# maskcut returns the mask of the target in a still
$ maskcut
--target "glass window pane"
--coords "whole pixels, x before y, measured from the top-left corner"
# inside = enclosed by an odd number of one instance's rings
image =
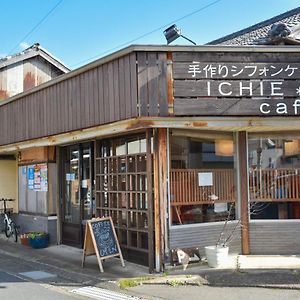
[[[234,204],[236,200],[235,175],[234,141],[227,135],[217,136],[200,134],[197,137],[197,132],[181,131],[181,136],[171,135],[170,140],[170,156],[171,160],[170,181],[170,191],[172,222],[173,225],[194,223],[224,221],[228,217],[235,220],[235,209]]]
[[[263,133],[261,138],[257,134],[254,136],[249,135],[248,148],[249,181],[251,207],[251,219],[296,219],[300,218],[300,207],[298,201],[300,201],[300,140],[297,136],[291,137],[287,135],[267,136]]]

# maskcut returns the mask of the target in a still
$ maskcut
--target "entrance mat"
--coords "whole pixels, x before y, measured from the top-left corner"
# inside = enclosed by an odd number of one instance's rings
[[[32,271],[28,272],[18,273],[21,275],[30,278],[34,280],[38,280],[52,278],[56,277],[57,275],[49,273],[42,271]]]
[[[100,288],[89,286],[77,289],[72,290],[73,293],[91,298],[95,299],[106,300],[146,300],[144,299],[139,297],[135,297],[120,293]]]

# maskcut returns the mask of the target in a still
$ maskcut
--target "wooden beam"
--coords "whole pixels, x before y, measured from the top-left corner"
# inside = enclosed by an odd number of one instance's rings
[[[203,116],[201,117],[149,117],[126,120],[89,128],[46,137],[19,142],[0,146],[0,154],[10,154],[15,153],[21,150],[37,147],[55,145],[63,145],[73,143],[77,143],[81,141],[98,138],[105,138],[131,132],[132,133],[136,132],[142,129],[153,128],[164,128],[199,129],[209,131],[213,130],[226,131],[236,131],[263,132],[272,131],[295,131],[299,130],[300,123],[299,118],[274,117],[270,118],[248,117],[211,117]]]
[[[168,162],[167,149],[167,128],[162,128],[158,130],[159,155],[159,192],[160,210],[159,215],[160,213],[161,235],[161,267],[163,272],[164,266],[164,262],[165,254],[168,253],[168,218],[167,214],[168,210],[167,191],[167,179],[168,165],[167,160]]]
[[[151,143],[152,133],[152,129],[147,129],[146,132],[146,161],[147,167],[146,165],[147,173],[147,188],[148,210],[148,216],[147,214],[148,220],[148,259],[149,271],[151,274],[154,270],[154,235],[153,212],[153,182],[152,178],[153,174]]]
[[[155,240],[155,270],[158,272],[163,271],[164,267],[164,258],[167,251],[168,239],[167,230],[168,226],[167,213],[168,204],[167,199],[167,128],[161,128],[155,129],[154,140],[154,152],[153,156],[154,166],[154,218]]]
[[[57,243],[60,244],[62,243],[62,216],[61,197],[61,181],[63,181],[61,169],[62,168],[61,161],[62,158],[61,153],[61,149],[58,148],[56,151],[56,164],[57,162],[56,171],[56,179],[52,179],[52,180],[56,180],[56,201],[57,221]]]
[[[154,181],[154,227],[155,255],[155,270],[160,273],[161,267],[161,235],[160,212],[159,195],[160,197],[159,188],[159,142],[158,129],[154,129],[154,134],[153,141],[154,139],[153,156],[153,165],[154,177],[153,175]]]
[[[249,212],[248,191],[249,187],[248,180],[248,171],[247,164],[248,160],[247,153],[247,133],[244,131],[238,133],[238,147],[239,169],[239,176],[240,178],[239,185],[241,205],[241,213],[242,235],[242,254],[247,256],[250,252],[249,231]]]

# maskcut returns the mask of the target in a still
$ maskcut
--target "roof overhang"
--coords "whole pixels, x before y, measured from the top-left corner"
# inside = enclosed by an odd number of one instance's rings
[[[274,117],[264,118],[230,117],[226,118],[218,117],[168,117],[164,118],[156,117],[143,117],[145,118],[131,119],[117,122],[61,134],[21,142],[8,145],[0,146],[0,154],[10,154],[22,150],[32,148],[32,147],[65,145],[89,140],[98,139],[119,135],[129,134],[151,128],[162,128],[183,129],[198,130],[210,132],[214,131],[233,132],[246,131],[250,133],[255,132],[293,132],[298,131],[300,137],[300,122],[299,118],[286,118]]]

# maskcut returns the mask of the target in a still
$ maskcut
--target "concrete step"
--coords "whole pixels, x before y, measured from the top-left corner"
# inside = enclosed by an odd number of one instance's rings
[[[239,269],[300,269],[300,255],[239,255],[238,258]]]

